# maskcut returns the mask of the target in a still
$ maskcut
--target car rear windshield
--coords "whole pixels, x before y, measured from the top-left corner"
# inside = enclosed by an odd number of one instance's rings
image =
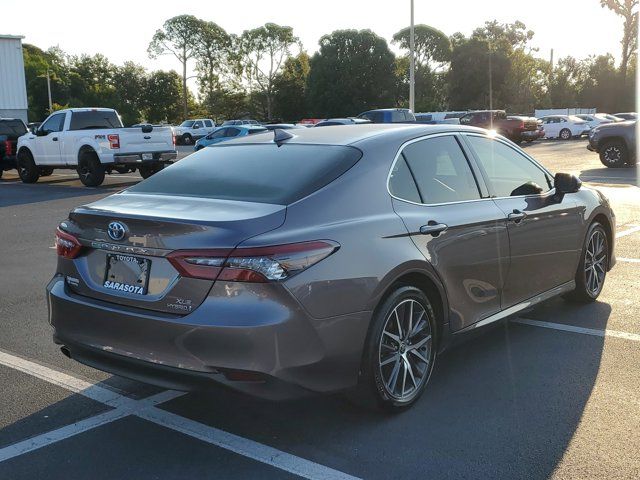
[[[275,144],[212,146],[191,155],[127,190],[126,192],[167,195],[188,196],[283,205],[288,205],[318,190],[333,181],[352,167],[361,158],[361,151],[351,146],[285,144],[278,148]]]
[[[118,128],[122,128],[122,123],[115,111],[99,110],[89,111],[73,112],[72,115],[69,130],[75,130],[104,129]]]
[[[28,132],[23,122],[19,120],[0,120],[0,135],[14,136],[18,137]]]

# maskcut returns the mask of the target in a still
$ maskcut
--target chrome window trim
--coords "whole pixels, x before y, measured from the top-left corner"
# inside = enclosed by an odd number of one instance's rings
[[[387,177],[387,192],[392,198],[406,203],[427,207],[469,203],[491,200],[527,198],[533,197],[540,198],[556,195],[555,186],[547,191],[540,194],[530,194],[530,195],[482,197],[478,199],[439,203],[435,204],[428,204],[416,202],[398,197],[391,193],[389,184],[392,172],[404,148],[409,145],[418,141],[443,136],[472,135],[491,139],[495,141],[499,141],[520,154],[530,161],[553,179],[554,175],[525,152],[514,148],[515,144],[511,144],[508,140],[499,135],[493,136],[486,134],[472,132],[453,131],[449,132],[442,132],[426,135],[409,140],[403,143],[399,148],[390,167]],[[467,152],[463,151],[466,157]]]
[[[471,165],[469,167],[477,187],[480,198],[476,199],[451,202],[437,203],[430,204],[415,202],[395,196],[390,190],[390,185],[391,174],[399,158],[403,151],[407,146],[420,141],[443,136],[451,136],[455,138],[461,132],[457,131],[451,131],[449,132],[442,132],[424,135],[420,137],[414,138],[403,143],[399,148],[390,167],[387,177],[386,186],[388,194],[393,198],[397,200],[411,204],[427,207],[442,206],[446,205],[459,204],[491,200],[491,197],[482,197],[482,196],[475,173]],[[459,145],[467,163],[469,163],[467,156],[467,152]]]

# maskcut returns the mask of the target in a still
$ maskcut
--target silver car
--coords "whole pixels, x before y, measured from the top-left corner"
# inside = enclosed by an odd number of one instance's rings
[[[206,388],[217,382],[273,400],[313,392],[345,391],[362,404],[398,410],[412,405],[425,389],[439,353],[459,337],[559,294],[578,301],[594,301],[601,292],[607,271],[614,265],[615,217],[605,197],[566,173],[554,176],[514,144],[479,128],[461,126],[373,124],[271,132],[231,141],[199,151],[129,189],[73,210],[57,230],[58,269],[47,288],[53,337],[68,357],[102,370],[170,388],[186,390]]]

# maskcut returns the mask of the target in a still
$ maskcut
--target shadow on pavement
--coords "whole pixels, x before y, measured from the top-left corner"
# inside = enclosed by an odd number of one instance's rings
[[[389,414],[363,411],[347,402],[342,395],[316,396],[288,402],[274,403],[253,398],[222,388],[214,393],[186,395],[163,405],[164,409],[338,470],[364,478],[468,478],[541,479],[550,477],[562,458],[579,424],[599,370],[604,338],[570,333],[510,323],[504,323],[455,347],[440,357],[427,392],[414,407],[400,414]],[[133,436],[143,437],[136,442],[135,455],[104,464],[96,478],[108,478],[113,474],[136,470],[136,458],[145,457],[146,444],[155,444],[165,433],[147,427],[138,420],[120,421],[117,426],[103,426],[85,435],[91,445],[102,445],[107,459],[112,445],[126,445]],[[32,467],[65,463],[64,474],[74,478],[73,464],[82,465],[87,454],[82,435],[41,450],[0,463],[0,477],[3,471],[10,478],[37,476]],[[33,424],[44,414],[53,415],[78,402],[73,396],[7,426],[4,433],[14,441],[24,440],[20,435],[35,435]],[[202,465],[184,451],[166,448],[162,460],[185,479],[200,474]],[[264,465],[254,464],[254,472],[239,468],[237,477],[232,463],[227,472],[234,472],[228,478],[260,478]],[[605,328],[611,310],[609,305],[592,304],[600,319],[600,328]],[[174,478],[169,474],[157,473],[159,478]],[[170,441],[189,441],[179,436]],[[61,472],[56,468],[51,479]],[[131,462],[127,470],[122,462]]]
[[[68,179],[56,180],[49,181],[45,184],[38,184],[28,185],[6,181],[0,181],[0,192],[0,208],[4,207],[31,204],[35,203],[52,201],[76,197],[84,197],[110,194],[139,182],[135,181],[114,184],[110,184],[99,187],[82,187],[54,185],[56,183],[67,182]]]
[[[638,185],[638,168],[634,167],[614,168],[595,168],[584,170],[578,175],[582,181],[587,182],[598,183]]]

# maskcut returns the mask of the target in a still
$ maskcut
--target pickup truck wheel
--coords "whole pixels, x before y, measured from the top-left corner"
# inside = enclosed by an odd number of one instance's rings
[[[565,128],[561,130],[559,134],[559,137],[564,140],[568,140],[572,138],[572,134],[570,130],[566,128]]]
[[[81,181],[85,186],[92,187],[98,186],[103,183],[105,176],[105,167],[100,162],[95,153],[87,151],[82,153],[81,153],[77,170],[79,176]]]
[[[184,134],[182,137],[182,143],[185,145],[191,145],[193,142],[192,136],[189,134]]]
[[[600,147],[599,152],[601,163],[607,167],[612,168],[619,168],[624,166],[628,161],[628,153],[625,145],[618,141],[612,141],[606,143]]]
[[[52,167],[40,167],[39,172],[40,177],[44,177],[52,175],[54,168]]]
[[[149,178],[149,177],[163,169],[165,165],[161,163],[156,163],[158,164],[148,165],[143,165],[139,167],[139,172],[143,179]]]
[[[19,176],[23,183],[36,183],[40,175],[39,170],[35,163],[32,155],[30,151],[26,150],[22,150],[18,153],[17,160],[17,167]]]

